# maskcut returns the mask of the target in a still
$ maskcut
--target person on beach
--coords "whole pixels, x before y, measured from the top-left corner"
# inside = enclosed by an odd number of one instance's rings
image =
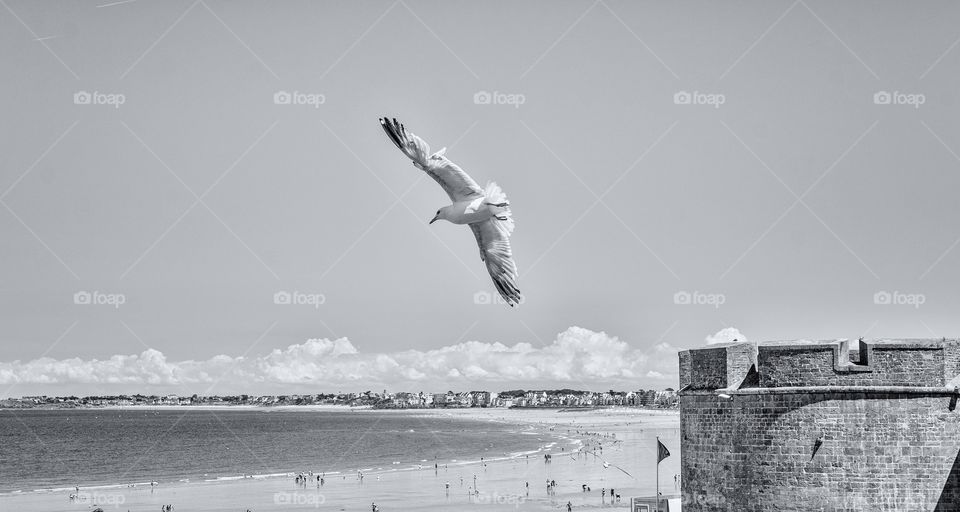
[[[377,504],[374,502],[372,502],[371,506],[372,512],[378,512],[379,509],[378,508]]]
[[[566,503],[567,511],[570,512],[572,511],[572,504],[569,500],[567,504]]]

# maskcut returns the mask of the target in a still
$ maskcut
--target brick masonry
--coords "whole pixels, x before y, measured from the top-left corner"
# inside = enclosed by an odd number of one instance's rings
[[[681,453],[683,506],[685,511],[859,511],[863,510],[960,511],[960,414],[954,380],[960,373],[960,343],[946,340],[884,340],[858,343],[852,352],[846,342],[783,342],[727,345],[680,352],[681,392]]]

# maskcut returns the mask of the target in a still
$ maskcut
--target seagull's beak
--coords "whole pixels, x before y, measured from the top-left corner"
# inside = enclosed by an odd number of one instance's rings
[[[439,214],[437,215],[435,215],[433,219],[429,221],[429,223],[427,224],[432,224],[439,219]]]

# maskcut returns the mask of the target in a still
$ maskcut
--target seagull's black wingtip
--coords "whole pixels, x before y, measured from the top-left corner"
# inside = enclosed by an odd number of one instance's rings
[[[403,144],[394,126],[390,122],[388,118],[380,118],[380,122],[381,126],[385,132],[388,136],[399,149],[403,150]]]

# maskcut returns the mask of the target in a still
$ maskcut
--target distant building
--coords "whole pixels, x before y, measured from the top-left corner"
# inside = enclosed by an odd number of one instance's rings
[[[484,391],[470,391],[472,406],[481,407],[488,407],[490,404],[490,400],[491,396],[490,392]]]

